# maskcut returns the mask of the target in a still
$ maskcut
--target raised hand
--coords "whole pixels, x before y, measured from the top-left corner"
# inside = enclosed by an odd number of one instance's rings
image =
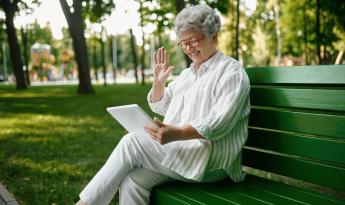
[[[168,78],[171,73],[173,69],[173,66],[169,66],[169,57],[168,52],[164,49],[166,48],[162,47],[158,49],[158,52],[155,52],[154,55],[153,75],[153,83],[160,84],[158,85],[163,85]]]

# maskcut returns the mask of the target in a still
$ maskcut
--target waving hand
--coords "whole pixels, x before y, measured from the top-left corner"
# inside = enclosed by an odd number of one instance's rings
[[[169,56],[165,48],[162,47],[158,49],[158,52],[155,52],[154,55],[153,75],[153,79],[154,83],[160,84],[164,84],[166,80],[167,80],[173,69],[173,66],[169,66]]]

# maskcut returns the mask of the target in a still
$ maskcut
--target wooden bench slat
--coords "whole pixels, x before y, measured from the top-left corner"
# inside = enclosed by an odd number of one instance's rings
[[[266,179],[261,179],[257,177],[247,176],[251,182],[249,185],[250,186],[256,187],[265,190],[274,194],[282,195],[283,196],[289,198],[293,198],[308,204],[333,204],[338,205],[345,204],[345,202],[330,197],[323,194],[321,194],[289,186],[282,184],[283,183],[273,182],[268,184]]]
[[[223,187],[226,189],[224,189],[220,187],[209,186],[208,187],[209,183],[205,183],[204,186],[196,186],[193,184],[189,184],[185,186],[180,190],[182,191],[187,189],[192,190],[196,192],[199,192],[200,194],[207,195],[211,198],[215,197],[223,200],[232,204],[259,204],[268,204],[261,198],[266,197],[262,195],[258,197],[253,195],[249,190],[246,190],[247,194],[242,193],[242,186],[235,186],[231,185],[234,187],[230,191],[227,187]],[[212,194],[216,191],[217,195]],[[216,204],[220,204],[218,203],[213,203]]]
[[[253,128],[249,128],[249,137],[246,143],[246,147],[247,146],[269,150],[290,155],[294,155],[309,158],[317,159],[336,164],[336,165],[345,167],[345,141],[338,141],[327,139],[305,136],[301,134],[284,133],[271,130],[261,130]]]
[[[286,107],[297,108],[316,109],[334,111],[345,111],[345,90],[319,89],[302,89],[280,88],[259,87],[251,88],[251,105]]]
[[[252,85],[257,84],[320,84],[336,84],[345,85],[345,65],[324,65],[322,66],[302,66],[280,67],[273,67],[251,68],[247,68],[246,71],[249,77],[250,81]]]
[[[345,168],[343,168],[321,164],[314,162],[304,160],[293,157],[277,155],[272,153],[267,153],[257,150],[253,150],[249,147],[245,146],[243,153],[243,165],[266,171],[271,172],[285,176],[302,180],[340,190],[345,191]]]
[[[163,187],[159,187],[159,190],[156,188],[152,191],[150,199],[150,204],[155,204],[174,205],[200,205],[200,203],[198,203],[192,200],[190,200],[175,194],[174,192],[171,192],[171,189],[167,189]]]
[[[225,203],[216,203],[213,201],[209,202],[209,198],[217,197],[225,200],[231,204],[247,205],[272,204],[286,205],[299,204],[322,204],[326,205],[333,204],[338,205],[345,204],[343,201],[329,197],[324,194],[317,193],[310,191],[297,188],[284,184],[257,177],[248,175],[243,183],[234,183],[229,179],[213,183],[200,183],[202,184],[190,183],[174,182],[161,185],[153,189],[153,198],[160,194],[163,189],[166,192],[171,194],[165,198],[161,195],[161,204],[167,205],[192,204],[227,204]],[[175,204],[171,202],[174,197],[180,197],[179,194],[185,195],[186,203],[179,203],[177,200]],[[192,198],[194,200],[190,202]],[[206,198],[207,201],[203,200]]]
[[[212,183],[199,184],[189,183],[185,183],[183,184],[178,182],[176,183],[172,183],[165,185],[163,185],[163,189],[169,189],[174,196],[179,195],[189,199],[193,199],[197,201],[201,204],[220,204],[224,205],[229,204],[247,204],[264,205],[271,204],[267,202],[269,201],[277,203],[289,205],[296,204],[302,204],[300,203],[294,203],[294,201],[288,200],[284,200],[279,196],[274,195],[258,190],[252,189],[246,186],[239,184],[233,184],[230,186],[221,186],[224,182],[217,182],[218,186],[216,186]],[[216,195],[212,193],[217,193]]]
[[[217,193],[217,196],[230,200],[232,200],[237,203],[240,204],[270,204],[291,205],[295,205],[293,204],[300,205],[304,203],[301,203],[294,201],[296,200],[291,200],[284,197],[280,195],[270,193],[264,190],[260,189],[258,189],[248,186],[248,183],[244,184],[238,185],[231,185],[234,186],[231,190],[227,187],[222,188],[213,186],[209,187],[203,186],[205,187],[194,187],[197,189],[202,189],[207,190],[211,193]]]
[[[278,110],[263,108],[259,108],[253,107],[251,111],[249,123],[250,126],[292,132],[331,137],[345,139],[345,129],[343,129],[345,126],[345,116],[337,115],[331,115],[314,113],[291,111],[282,109]]]
[[[205,193],[199,193],[201,192],[192,188],[188,187],[188,184],[180,185],[182,184],[178,182],[176,183],[168,183],[169,187],[168,191],[176,197],[181,197],[181,199],[186,199],[193,202],[193,203],[200,204],[216,204],[231,205],[236,204],[236,203],[222,199],[222,198],[209,195]]]

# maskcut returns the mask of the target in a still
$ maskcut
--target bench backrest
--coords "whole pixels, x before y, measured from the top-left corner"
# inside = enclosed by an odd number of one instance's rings
[[[345,190],[345,65],[332,65],[330,66],[304,66],[261,68],[250,68],[246,69],[251,82],[251,102],[252,108],[249,123],[249,136],[243,152],[243,165],[289,177],[302,180],[343,191]]]

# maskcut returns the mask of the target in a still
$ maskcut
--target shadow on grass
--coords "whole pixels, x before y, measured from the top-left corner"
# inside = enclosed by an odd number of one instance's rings
[[[138,104],[151,114],[145,99],[150,86],[132,85],[118,85],[105,87],[95,86],[96,95],[77,95],[75,86],[41,87],[32,87],[25,91],[17,91],[5,86],[0,86],[0,182],[6,185],[10,192],[14,194],[22,204],[30,204],[34,205],[41,204],[73,204],[77,199],[80,191],[103,164],[118,142],[126,132],[106,111],[106,107],[134,103]],[[117,204],[114,200],[113,204]]]

